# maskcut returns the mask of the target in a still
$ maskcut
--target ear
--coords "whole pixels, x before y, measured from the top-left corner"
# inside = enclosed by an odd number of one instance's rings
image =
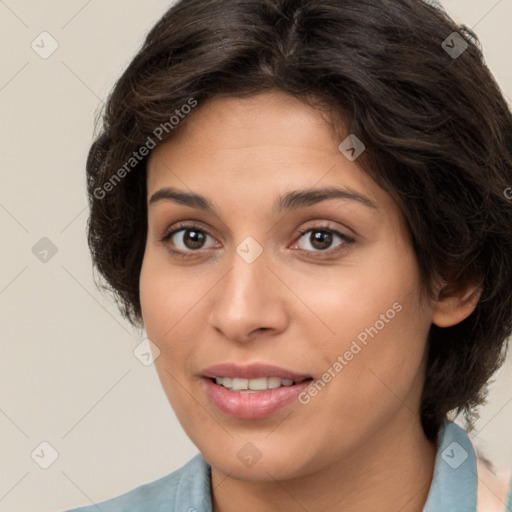
[[[437,298],[432,302],[433,313],[432,322],[439,327],[449,327],[458,324],[469,316],[474,310],[480,298],[482,290],[478,286],[470,284],[463,284],[456,286],[446,285],[438,292]]]

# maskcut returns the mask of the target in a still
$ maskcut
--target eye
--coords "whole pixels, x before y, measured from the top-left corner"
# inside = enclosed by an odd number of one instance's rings
[[[210,235],[203,229],[195,225],[188,224],[186,225],[180,225],[171,231],[165,234],[161,241],[163,243],[168,246],[169,251],[175,255],[185,257],[189,256],[191,252],[197,252],[204,248],[205,242]],[[179,249],[177,250],[172,249],[171,245],[176,247]],[[183,233],[179,236],[175,236],[179,233]]]
[[[350,246],[355,240],[339,231],[328,226],[323,225],[309,228],[298,232],[295,236],[300,235],[299,240],[304,239],[306,243],[306,247],[299,247],[299,250],[310,253],[312,257],[323,257],[327,254],[336,253]],[[206,241],[208,237],[213,238],[205,230],[198,226],[193,224],[182,224],[175,227],[164,235],[161,241],[173,255],[180,257],[186,257],[191,256],[194,252],[198,253],[205,248]],[[339,238],[340,242],[333,250],[331,247],[335,238]],[[303,238],[309,233],[309,237]],[[177,236],[180,232],[181,236]],[[308,244],[312,249],[308,248]],[[173,247],[177,247],[176,251]]]
[[[299,231],[300,240],[304,238],[305,242],[305,247],[299,247],[299,249],[308,252],[319,253],[321,254],[313,254],[312,257],[323,257],[324,253],[336,253],[346,248],[356,241],[354,239],[328,226],[316,226],[305,230]],[[340,242],[333,250],[331,247],[335,238],[339,238]],[[309,237],[304,236],[309,233]]]

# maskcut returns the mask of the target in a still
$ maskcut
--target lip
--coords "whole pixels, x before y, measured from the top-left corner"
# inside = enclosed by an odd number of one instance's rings
[[[213,404],[223,413],[229,416],[242,419],[253,419],[264,418],[273,414],[291,404],[298,401],[298,397],[310,384],[311,380],[306,380],[291,386],[284,386],[273,389],[251,393],[240,391],[231,391],[224,387],[215,383],[210,378],[204,377],[201,382],[203,390]]]
[[[298,384],[306,379],[313,377],[311,375],[301,374],[274,365],[263,363],[251,363],[243,365],[229,362],[208,367],[202,371],[201,376],[206,378],[225,377],[231,377],[251,379],[266,377],[277,377],[283,379],[295,380]]]
[[[242,419],[255,419],[269,416],[299,400],[298,396],[307,388],[313,379],[311,375],[301,374],[277,366],[261,363],[252,363],[244,365],[233,363],[224,363],[206,368],[202,373],[202,389],[214,406],[223,413],[229,416]],[[251,393],[240,391],[231,391],[212,381],[216,377],[232,377],[252,379],[263,377],[278,377],[282,379],[294,380],[297,384]]]

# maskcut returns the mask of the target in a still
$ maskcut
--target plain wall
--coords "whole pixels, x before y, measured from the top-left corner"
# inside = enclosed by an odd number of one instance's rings
[[[0,512],[57,512],[66,508],[102,501],[174,471],[198,452],[182,430],[162,390],[153,366],[145,367],[131,353],[145,335],[134,330],[121,317],[112,299],[96,290],[86,238],[87,205],[85,190],[85,160],[93,135],[95,115],[113,85],[136,52],[147,32],[171,4],[160,0],[25,1],[6,0],[0,3],[0,129],[0,217],[1,233],[0,272],[0,318],[2,333],[0,365],[0,451],[1,455]],[[486,61],[507,97],[512,99],[512,0],[447,0],[443,3],[455,20],[474,28],[482,43]],[[474,441],[500,467],[512,467],[512,365],[510,357],[491,388],[490,402],[482,411]],[[47,469],[40,468],[30,455],[45,440],[58,451],[58,459]],[[58,49],[45,60],[30,47],[33,40],[47,51],[52,43],[46,35],[44,46],[37,37],[45,30],[58,42]],[[31,250],[39,242],[35,252],[48,250],[47,261],[43,263]]]

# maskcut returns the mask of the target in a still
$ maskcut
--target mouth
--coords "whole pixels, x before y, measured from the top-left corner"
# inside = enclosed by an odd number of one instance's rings
[[[256,380],[264,378],[267,379],[278,378],[285,381],[294,381],[297,383],[312,377],[311,375],[298,373],[294,371],[270,364],[254,362],[245,364],[240,364],[233,362],[227,362],[208,367],[202,371],[201,376],[206,378],[221,379],[229,378],[232,380]],[[275,385],[275,380],[272,384]]]
[[[301,374],[271,365],[265,364],[238,365],[231,362],[211,367],[203,371],[201,382],[203,391],[209,401],[218,411],[227,416],[242,419],[253,419],[266,418],[288,407],[297,406],[298,397],[310,384],[314,380],[312,376]]]
[[[268,390],[277,389],[284,387],[294,386],[298,384],[313,379],[310,377],[298,378],[297,380],[281,378],[279,377],[262,377],[251,379],[236,377],[216,377],[208,379],[213,383],[223,387],[233,392],[248,393],[260,393]]]

